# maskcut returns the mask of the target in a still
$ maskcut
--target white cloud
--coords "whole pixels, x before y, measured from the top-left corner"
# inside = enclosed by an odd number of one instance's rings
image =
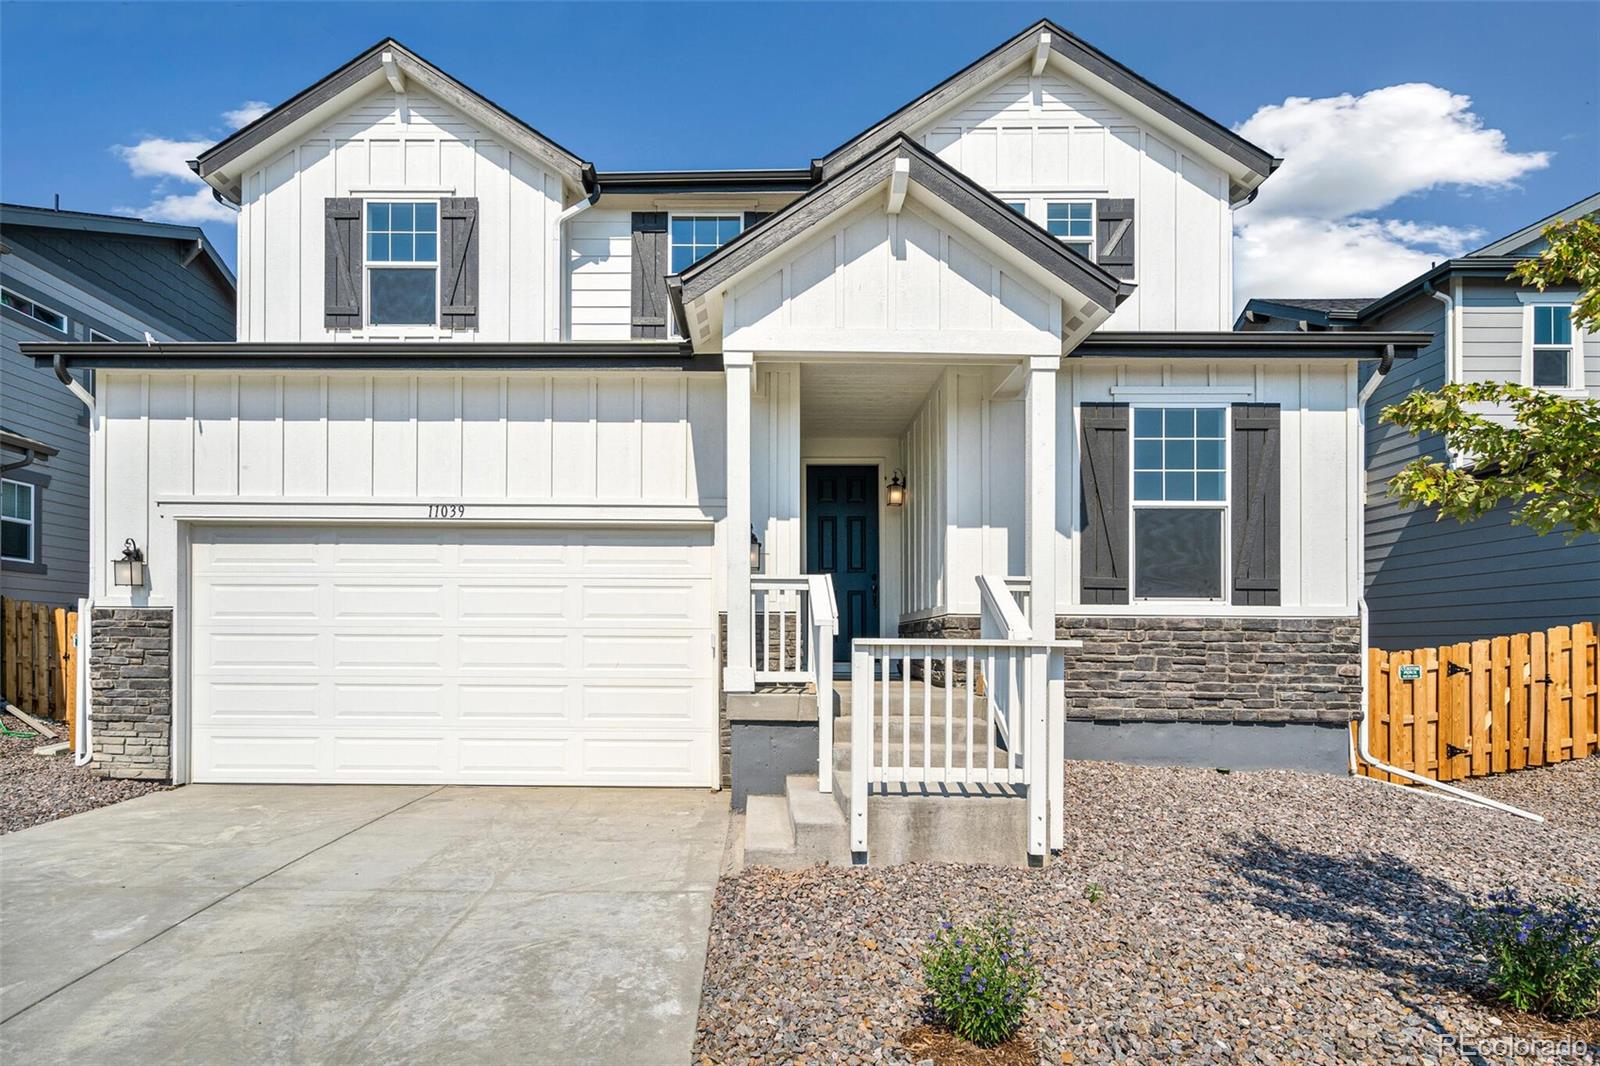
[[[267,113],[272,108],[267,103],[260,101],[246,101],[237,108],[223,112],[222,116],[231,128],[237,129],[249,124]]]
[[[1485,127],[1467,97],[1430,84],[1412,83],[1318,99],[1295,97],[1261,108],[1236,131],[1285,160],[1251,205],[1236,212],[1236,293],[1240,303],[1252,296],[1376,296],[1406,281],[1435,261],[1466,251],[1482,232],[1381,214],[1402,198],[1439,189],[1500,189],[1549,164],[1550,152],[1511,152],[1503,131]]]
[[[127,165],[133,177],[154,180],[151,202],[142,208],[118,208],[147,219],[187,224],[212,222],[233,223],[237,217],[232,210],[216,201],[210,190],[189,167],[188,162],[214,143],[216,139],[184,140],[156,136],[143,139],[131,145],[114,145],[111,150]],[[268,111],[268,105],[258,101],[246,101],[236,108],[223,112],[221,116],[230,129],[238,129]]]

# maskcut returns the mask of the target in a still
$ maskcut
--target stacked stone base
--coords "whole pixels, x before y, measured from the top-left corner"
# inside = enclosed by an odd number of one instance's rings
[[[1083,647],[1068,654],[1064,674],[1068,748],[1070,757],[1167,764],[1342,771],[1347,763],[1348,723],[1359,716],[1361,705],[1359,623],[1354,618],[1268,618],[1058,617],[1056,638],[1082,640]],[[943,615],[902,623],[899,635],[911,638],[978,640],[979,618],[971,615]]]
[[[92,615],[89,665],[93,745],[91,769],[98,777],[168,781],[172,779],[172,610],[158,608],[95,608]]]

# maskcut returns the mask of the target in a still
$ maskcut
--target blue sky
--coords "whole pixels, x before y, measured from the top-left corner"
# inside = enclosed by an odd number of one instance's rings
[[[213,142],[230,130],[223,114],[255,101],[277,104],[388,33],[603,169],[801,166],[1045,15],[1226,125],[1244,127],[1299,167],[1274,176],[1253,215],[1240,215],[1242,276],[1286,296],[1371,284],[1522,225],[1600,189],[1600,115],[1594,54],[1600,38],[1600,5],[1516,3],[758,4],[0,3],[0,197],[85,210],[183,214],[196,189],[152,159],[163,142]],[[235,238],[226,221],[205,222],[230,261]]]

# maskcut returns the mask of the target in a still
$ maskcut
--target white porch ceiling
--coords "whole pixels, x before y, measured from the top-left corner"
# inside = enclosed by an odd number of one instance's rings
[[[939,365],[877,364],[827,364],[802,364],[800,396],[802,434],[809,436],[897,437],[907,428],[945,367]]]

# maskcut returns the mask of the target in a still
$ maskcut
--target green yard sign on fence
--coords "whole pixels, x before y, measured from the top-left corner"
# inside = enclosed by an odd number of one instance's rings
[[[1420,679],[1422,675],[1422,668],[1418,665],[1401,665],[1399,668],[1399,676],[1401,681],[1415,681]]]

